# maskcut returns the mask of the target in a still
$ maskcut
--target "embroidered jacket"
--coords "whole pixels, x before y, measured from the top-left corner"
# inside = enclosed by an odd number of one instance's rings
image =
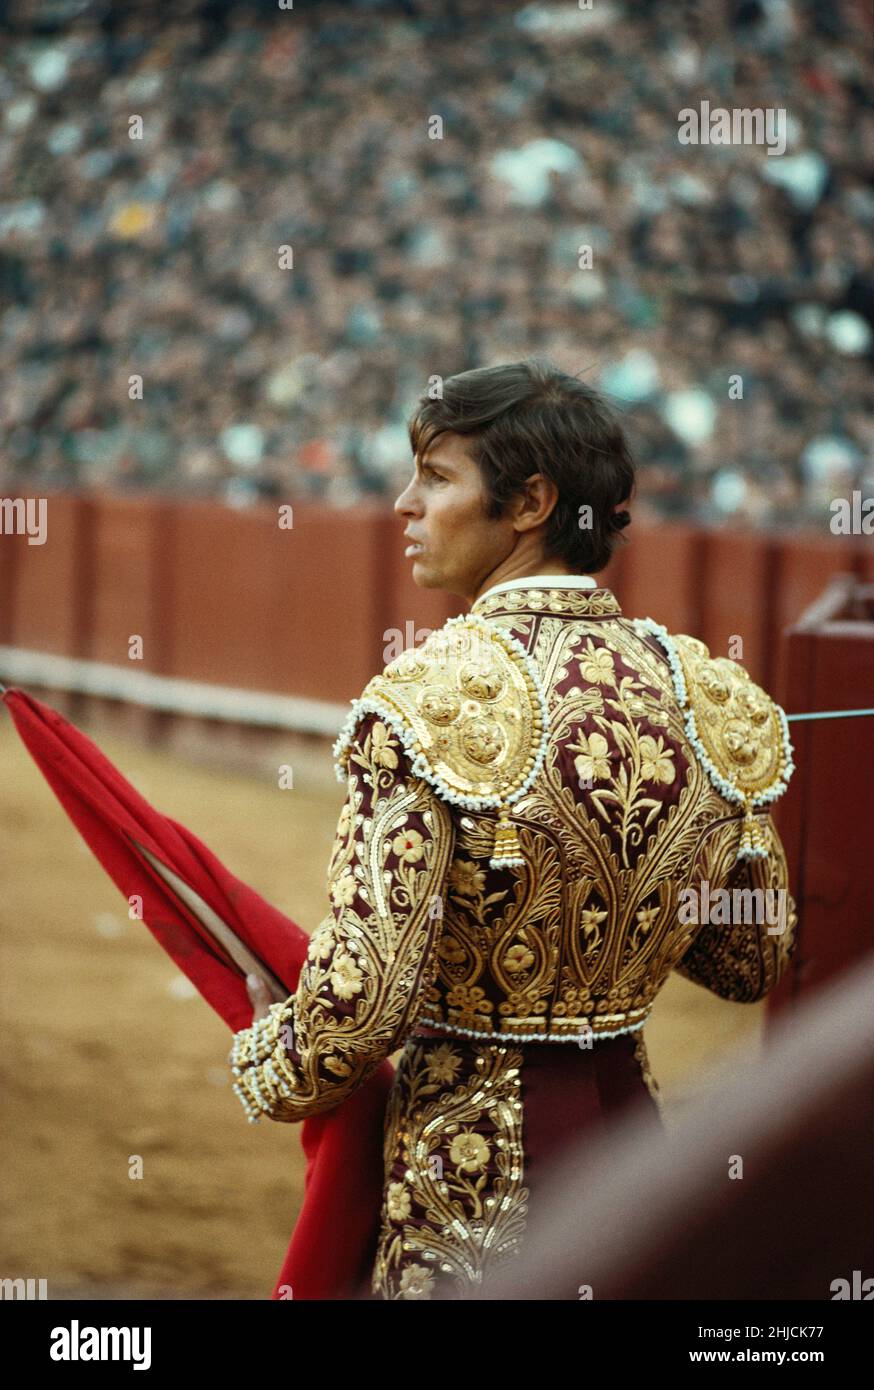
[[[292,1122],[337,1104],[417,1030],[496,1040],[573,1042],[637,1031],[672,969],[731,1001],[757,1001],[773,988],[792,953],[796,919],[783,848],[768,810],[793,771],[786,716],[734,660],[711,658],[705,644],[623,616],[614,595],[583,576],[537,577],[496,586],[372,680],[354,705],[335,746],[337,773],[348,789],[327,871],[332,910],[315,932],[296,994],[235,1039],[236,1089],[249,1113]]]

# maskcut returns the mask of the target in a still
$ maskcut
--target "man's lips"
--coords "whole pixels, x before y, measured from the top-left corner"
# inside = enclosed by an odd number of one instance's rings
[[[424,552],[424,546],[418,542],[413,542],[405,549],[405,557],[414,557]]]

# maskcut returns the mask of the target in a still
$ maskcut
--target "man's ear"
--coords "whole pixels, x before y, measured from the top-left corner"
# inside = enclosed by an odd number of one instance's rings
[[[516,529],[529,530],[546,522],[558,497],[558,490],[554,481],[539,472],[529,476],[525,481],[524,487],[514,499],[515,519],[526,523]]]

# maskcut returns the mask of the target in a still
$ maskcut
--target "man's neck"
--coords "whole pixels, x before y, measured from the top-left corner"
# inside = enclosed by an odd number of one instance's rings
[[[529,580],[536,583],[542,576],[559,577],[566,576],[573,577],[572,572],[561,562],[544,559],[534,566],[500,566],[489,576],[485,579],[477,592],[470,600],[472,604],[493,588],[512,582],[516,588],[522,583]]]
[[[483,586],[472,602],[472,605],[494,592],[504,589],[511,590],[530,587],[555,587],[584,588],[589,589],[598,587],[598,581],[592,576],[569,572],[565,569],[555,570],[545,568],[533,574],[521,575],[491,582]]]

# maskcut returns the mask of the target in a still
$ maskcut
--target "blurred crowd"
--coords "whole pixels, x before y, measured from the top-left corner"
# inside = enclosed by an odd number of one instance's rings
[[[231,502],[319,497],[339,506],[398,492],[412,468],[405,423],[418,395],[435,380],[466,369],[539,354],[602,388],[623,416],[641,471],[639,507],[655,515],[776,525],[824,521],[831,498],[874,483],[871,371],[874,354],[874,92],[870,9],[856,0],[721,0],[519,4],[477,0],[349,0],[342,4],[89,4],[87,0],[32,0],[7,27],[0,74],[1,486],[152,488]],[[771,156],[763,144],[680,144],[679,112],[720,107],[785,109],[787,151]]]

